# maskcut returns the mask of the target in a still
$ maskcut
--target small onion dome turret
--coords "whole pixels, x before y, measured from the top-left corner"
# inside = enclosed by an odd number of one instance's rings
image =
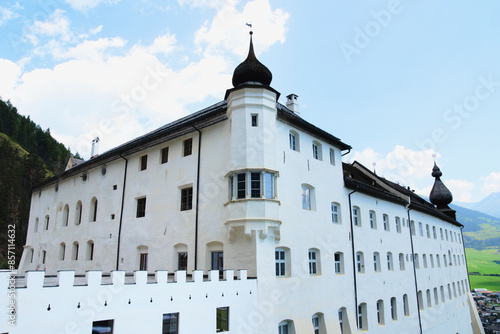
[[[436,163],[434,163],[433,171],[431,176],[435,177],[435,182],[429,196],[430,201],[435,205],[436,205],[438,209],[443,209],[448,208],[448,204],[452,203],[453,198],[452,194],[449,190],[440,179],[442,173]]]
[[[250,32],[250,43],[249,52],[247,58],[242,63],[238,65],[234,71],[232,79],[232,83],[235,88],[245,83],[266,85],[267,86],[271,83],[272,79],[272,75],[271,71],[256,58],[253,47],[252,36],[253,32]]]

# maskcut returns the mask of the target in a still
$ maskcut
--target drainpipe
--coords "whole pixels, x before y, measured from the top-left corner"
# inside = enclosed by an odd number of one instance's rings
[[[467,258],[465,250],[465,244],[463,236],[463,230],[464,226],[461,226],[460,229],[461,233],[462,243],[464,254],[465,261],[466,265],[467,275],[468,279],[469,291],[472,291],[469,277],[468,272],[468,267]]]
[[[357,288],[356,261],[355,251],[354,234],[353,223],[352,210],[351,195],[356,192],[358,191],[358,187],[356,184],[356,190],[355,190],[348,194],[349,206],[350,217],[351,239],[352,250],[353,266],[354,288],[355,313],[355,315],[357,327],[359,326],[358,321],[358,307],[357,292]]]
[[[116,270],[119,270],[119,263],[120,249],[121,235],[123,216],[124,205],[125,193],[126,180],[127,174],[128,160],[120,154],[120,157],[125,160],[124,176],[123,180],[122,195],[122,199],[120,213],[120,217],[118,233],[117,249]]]
[[[406,206],[407,211],[408,223],[410,236],[411,248],[413,263],[413,268],[415,287],[416,296],[417,304],[418,318],[419,322],[420,334],[422,334],[422,326],[421,322],[420,305],[418,295],[418,289],[416,272],[415,257],[413,241],[412,234],[412,227],[410,213],[411,208],[409,203],[407,207]],[[416,229],[415,225],[413,225],[413,228]]]
[[[198,243],[199,213],[199,201],[200,170],[201,149],[201,145],[202,135],[201,131],[193,124],[193,128],[199,133],[198,150],[197,166],[197,170],[196,193],[196,198],[195,221],[195,251],[194,266],[194,270],[198,270],[197,260],[198,256]]]
[[[351,149],[350,147],[347,152],[343,154],[340,155],[343,156],[344,156],[350,153]]]

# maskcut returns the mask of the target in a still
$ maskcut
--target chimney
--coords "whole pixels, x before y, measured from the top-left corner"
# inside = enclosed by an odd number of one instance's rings
[[[92,141],[91,158],[98,156],[98,144],[100,140],[99,137],[94,138]]]
[[[285,98],[287,98],[286,105],[286,107],[295,113],[299,115],[300,115],[299,108],[299,104],[297,100],[298,96],[299,95],[294,94],[290,94]]]

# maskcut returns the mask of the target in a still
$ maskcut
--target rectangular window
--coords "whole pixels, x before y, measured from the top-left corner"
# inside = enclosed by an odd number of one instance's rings
[[[383,215],[383,223],[384,229],[385,231],[389,231],[389,223],[388,219],[389,220],[387,215]]]
[[[212,252],[211,253],[211,269],[213,270],[217,270],[222,271],[223,269],[223,252],[221,251],[214,251]]]
[[[184,139],[183,148],[183,157],[188,156],[192,154],[192,138],[190,138],[185,140]]]
[[[166,148],[162,148],[161,153],[161,164],[167,163],[168,161],[168,159],[169,147],[164,147]]]
[[[423,226],[421,222],[419,222],[419,232],[420,236],[423,236]]]
[[[257,173],[254,172],[250,173],[251,177],[251,197],[254,198],[261,198],[261,173]]]
[[[289,333],[288,328],[288,323],[280,323],[278,329],[279,329],[278,334],[287,334]]]
[[[137,218],[144,217],[145,217],[146,207],[146,197],[142,198],[137,199],[137,211],[136,216]]]
[[[343,316],[343,311],[341,308],[338,312],[338,316],[340,329],[341,333],[342,334],[344,333]]]
[[[140,166],[140,170],[142,171],[147,169],[147,155],[143,155],[142,157],[141,155]]]
[[[251,117],[251,121],[252,127],[257,127],[258,125],[258,115],[256,114],[252,114]]]
[[[179,252],[178,255],[178,270],[187,270],[188,257],[188,253],[186,252]]]
[[[316,315],[312,317],[313,328],[314,330],[314,334],[319,334],[320,332],[319,319],[320,318]]]
[[[354,225],[356,226],[360,226],[359,215],[359,209],[355,207],[353,209],[353,213]]]
[[[338,274],[342,274],[342,254],[338,253],[335,253],[334,255],[335,269],[335,273]]]
[[[409,316],[409,308],[408,301],[408,297],[405,293],[405,295],[403,295],[403,306],[404,314],[405,316]]]
[[[331,165],[335,165],[335,151],[332,149],[330,149],[330,163]]]
[[[147,270],[148,264],[148,253],[141,253],[140,256],[140,263],[139,270]]]
[[[274,199],[274,175],[271,173],[264,173],[264,182],[265,198],[270,199]]]
[[[179,317],[179,313],[170,313],[168,314],[163,314],[163,321],[162,334],[178,334],[179,332],[178,327]]]
[[[333,203],[331,204],[332,218],[332,222],[338,224],[339,222],[338,212],[338,208],[337,204]]]
[[[286,275],[286,255],[285,250],[279,249],[275,251],[275,261],[276,277],[285,277]]]
[[[194,188],[191,187],[187,188],[181,189],[181,211],[191,210],[192,209],[193,189]]]
[[[246,179],[245,174],[241,173],[243,174],[237,174],[237,198],[239,199],[246,198]]]
[[[430,230],[429,225],[426,225],[426,232],[427,238],[430,238]]]
[[[396,231],[399,233],[401,233],[401,229],[400,218],[398,217],[395,218]]]
[[[394,298],[391,298],[391,316],[392,320],[397,320],[397,307],[396,298],[392,297]]]
[[[218,309],[217,307],[216,318],[216,332],[222,332],[229,331],[229,307],[219,307]]]
[[[92,325],[92,333],[109,334],[113,334],[114,322],[113,318],[112,320],[108,320],[94,321]]]
[[[312,250],[310,250],[309,253],[309,271],[310,275],[316,275],[317,273],[317,255],[316,251]]]
[[[369,212],[370,226],[372,229],[376,229],[375,212],[371,211]]]
[[[297,151],[296,140],[296,136],[294,134],[290,133],[289,135],[289,139],[290,149],[295,150],[293,151]]]
[[[302,186],[302,208],[306,210],[311,210],[311,191],[308,187],[304,186]]]

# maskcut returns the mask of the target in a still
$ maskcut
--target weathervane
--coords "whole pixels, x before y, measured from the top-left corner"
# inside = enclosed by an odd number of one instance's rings
[[[252,23],[246,23],[246,26],[250,27],[250,34],[253,34],[252,27]]]

